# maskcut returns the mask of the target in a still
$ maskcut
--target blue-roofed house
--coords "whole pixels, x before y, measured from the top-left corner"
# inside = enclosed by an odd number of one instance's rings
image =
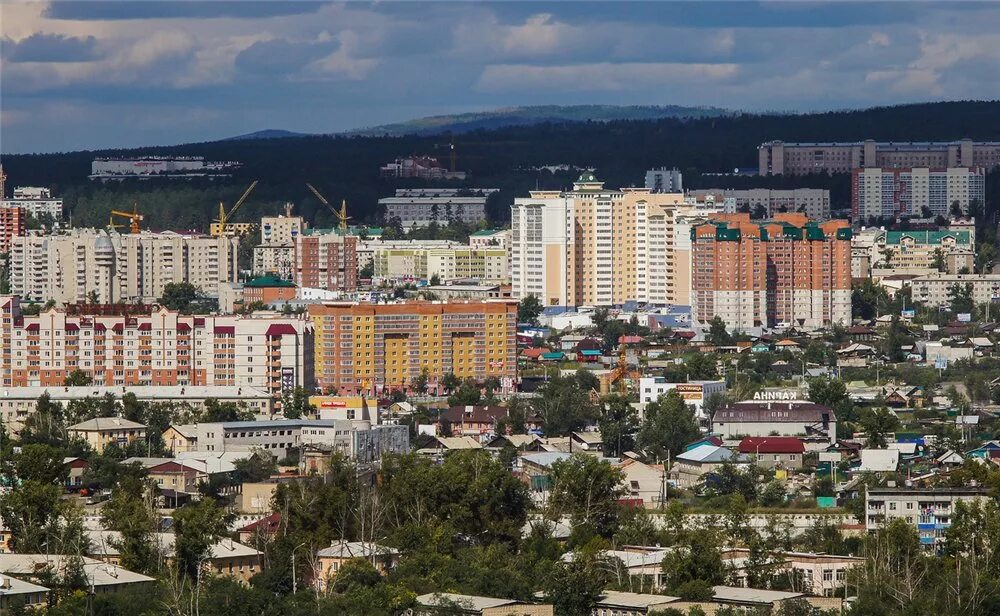
[[[702,476],[718,469],[726,462],[731,462],[741,464],[749,463],[749,457],[738,453],[724,447],[708,444],[704,444],[684,452],[676,456],[671,472],[675,475],[680,486],[689,487],[698,483]]]

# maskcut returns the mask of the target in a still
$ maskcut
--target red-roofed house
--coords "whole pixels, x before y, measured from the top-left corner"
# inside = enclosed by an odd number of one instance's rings
[[[802,459],[805,449],[803,442],[795,437],[768,436],[764,437],[746,437],[739,444],[740,453],[747,454],[755,457],[758,465],[769,468],[780,466],[784,468],[799,468],[802,464]]]
[[[550,352],[549,348],[539,347],[534,347],[525,349],[521,352],[521,356],[527,359],[533,360],[537,360],[544,354]]]
[[[243,527],[238,530],[240,543],[253,546],[258,544],[257,538],[265,538],[268,540],[275,537],[280,527],[281,517],[280,513],[274,512],[267,516]]]

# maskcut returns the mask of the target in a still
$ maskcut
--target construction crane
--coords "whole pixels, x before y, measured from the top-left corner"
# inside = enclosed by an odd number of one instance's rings
[[[348,230],[348,222],[352,219],[347,214],[346,200],[342,200],[341,208],[338,210],[331,205],[327,200],[314,186],[307,182],[306,185],[310,190],[322,203],[328,207],[338,220],[338,225],[341,230]]]
[[[242,206],[246,201],[258,183],[255,179],[227,213],[225,209],[224,203],[220,201],[219,206],[219,214],[213,226],[215,231],[212,235],[217,236],[224,236],[226,233],[226,226],[228,222]]]
[[[625,344],[620,344],[619,351],[619,357],[617,365],[608,375],[607,386],[607,390],[601,393],[609,393],[612,387],[617,386],[618,392],[624,395],[627,391],[628,387],[627,382],[631,379],[634,383],[641,375],[637,370],[633,369],[628,365],[627,358],[627,349]]]
[[[457,153],[454,138],[452,138],[449,144],[435,144],[434,148],[449,148],[449,162],[450,172],[454,174],[456,172],[457,160]]]
[[[137,202],[133,202],[133,212],[116,210],[112,210],[110,214],[109,226],[113,231],[125,225],[115,223],[115,217],[127,218],[129,222],[129,231],[132,235],[140,233],[140,222],[144,220],[144,215],[138,212]]]

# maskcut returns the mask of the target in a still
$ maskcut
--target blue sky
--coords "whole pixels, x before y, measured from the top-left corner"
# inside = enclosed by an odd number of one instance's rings
[[[272,127],[307,132],[331,132],[431,115],[519,105],[585,103],[710,105],[734,109],[808,111],[932,100],[1000,99],[1000,3],[680,2],[335,3],[317,2],[73,2],[0,2],[0,152],[34,152],[206,141]]]

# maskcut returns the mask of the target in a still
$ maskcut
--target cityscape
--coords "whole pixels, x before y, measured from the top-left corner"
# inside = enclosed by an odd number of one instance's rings
[[[1000,6],[988,3],[516,3],[138,2],[4,2],[0,10],[0,614],[50,616],[384,615],[389,616],[974,616],[1000,613],[1000,83],[987,73],[1000,62],[994,39]]]

